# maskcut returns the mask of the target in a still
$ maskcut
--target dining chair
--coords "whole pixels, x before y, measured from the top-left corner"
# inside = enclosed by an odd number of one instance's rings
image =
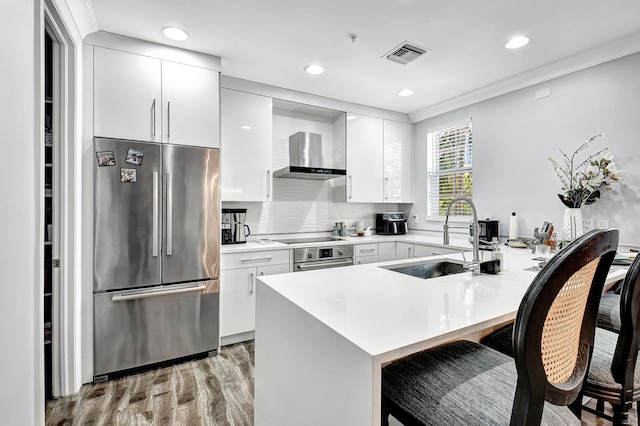
[[[591,353],[598,304],[607,273],[615,254],[619,235],[618,230],[596,230],[582,236],[549,261],[536,276],[524,295],[517,313],[514,330],[515,358],[511,358],[489,347],[469,341],[456,341],[399,360],[385,367],[382,372],[382,424],[387,426],[390,414],[405,425],[524,425],[528,426],[544,424],[553,425],[580,424],[578,408],[575,415],[567,406],[575,403],[585,378]]]
[[[602,295],[599,307],[597,322],[597,326],[615,333],[619,332],[621,324],[620,313],[621,295],[613,293],[606,293]]]
[[[622,286],[621,294],[616,298],[610,298],[619,301],[618,310],[605,307],[609,312],[618,312],[618,332],[602,328],[599,322],[595,335],[594,350],[587,378],[583,388],[583,394],[598,400],[595,410],[584,407],[582,408],[613,421],[613,425],[629,425],[629,413],[636,401],[638,418],[640,418],[640,366],[638,362],[638,351],[640,347],[640,257],[636,257],[625,276]],[[611,403],[613,410],[613,419],[604,414],[604,402]],[[599,321],[604,307],[601,302],[600,306]],[[615,324],[615,321],[609,321],[607,325]]]

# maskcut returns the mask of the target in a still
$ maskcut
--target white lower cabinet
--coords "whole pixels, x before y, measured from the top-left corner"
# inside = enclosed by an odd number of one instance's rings
[[[255,331],[255,290],[257,277],[290,272],[289,249],[270,252],[253,252],[226,254],[221,255],[220,294],[220,329],[221,343],[225,345],[252,338],[252,336],[246,334]]]
[[[378,262],[378,243],[369,243],[367,244],[357,244],[355,247],[355,263],[356,265],[372,263]]]
[[[391,261],[396,259],[396,242],[382,242],[378,244],[378,261],[381,262],[387,261]]]
[[[437,245],[432,245],[414,244],[413,257],[423,257],[439,255],[450,254],[456,254],[461,252],[461,250],[456,248],[452,248],[444,247]]]
[[[414,257],[413,253],[414,247],[414,243],[396,242],[395,250],[395,254],[396,260],[407,259]]]

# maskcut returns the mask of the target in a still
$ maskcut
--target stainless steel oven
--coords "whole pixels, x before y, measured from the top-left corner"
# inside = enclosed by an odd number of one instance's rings
[[[327,246],[304,248],[298,248],[294,249],[294,272],[322,269],[353,265],[354,263],[354,256],[353,258],[354,249],[354,245],[337,245],[335,246]]]

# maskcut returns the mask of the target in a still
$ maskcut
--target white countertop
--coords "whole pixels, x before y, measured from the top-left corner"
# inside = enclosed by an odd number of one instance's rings
[[[538,264],[530,250],[504,247],[504,269],[499,275],[482,274],[474,277],[469,272],[424,280],[385,269],[379,266],[417,263],[418,259],[406,260],[260,277],[262,282],[372,356],[394,359],[405,349],[419,343],[423,345],[431,339],[443,339],[447,336],[456,337],[482,329],[484,325],[513,319],[525,292],[536,273],[523,269]],[[624,276],[624,270],[612,270],[609,281],[616,281]],[[431,258],[448,258],[461,260],[461,254],[436,256]],[[406,242],[430,242],[407,235]],[[381,237],[371,239],[379,242]]]

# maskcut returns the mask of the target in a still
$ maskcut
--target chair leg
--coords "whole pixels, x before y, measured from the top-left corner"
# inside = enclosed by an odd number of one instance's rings
[[[601,413],[604,413],[604,401],[602,400],[597,400],[596,405],[596,410]]]
[[[614,412],[613,419],[613,426],[630,426],[629,417],[629,412],[630,408],[629,404],[622,405],[612,404],[613,412]]]
[[[390,414],[388,410],[384,404],[382,405],[381,414],[381,426],[389,426],[389,416]]]

